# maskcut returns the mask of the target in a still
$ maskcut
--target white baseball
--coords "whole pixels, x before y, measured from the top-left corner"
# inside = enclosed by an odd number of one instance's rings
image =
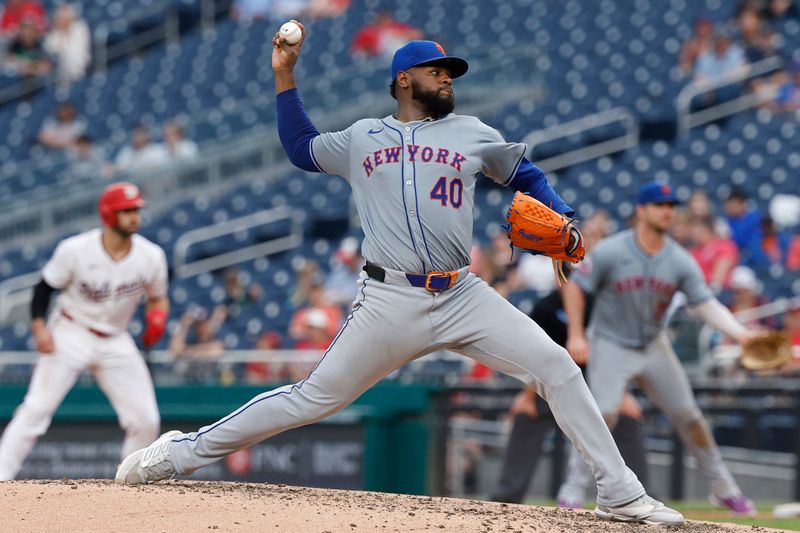
[[[302,30],[296,23],[292,22],[286,22],[280,27],[279,34],[287,44],[292,45],[297,44],[301,40],[302,36]]]

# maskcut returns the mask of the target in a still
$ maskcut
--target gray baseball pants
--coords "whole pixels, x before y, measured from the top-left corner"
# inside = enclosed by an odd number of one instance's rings
[[[225,456],[287,430],[315,422],[341,410],[374,384],[399,367],[423,355],[440,350],[455,351],[511,376],[534,388],[548,403],[559,426],[591,466],[598,489],[598,503],[615,507],[644,495],[644,489],[632,471],[627,468],[579,370],[564,348],[555,343],[539,326],[476,276],[462,269],[457,283],[445,292],[433,293],[410,285],[403,272],[387,270],[385,282],[370,279],[363,272],[359,284],[359,293],[352,312],[325,355],[306,379],[259,395],[231,414],[197,431],[173,438],[171,449],[172,462],[178,474],[188,474]]]

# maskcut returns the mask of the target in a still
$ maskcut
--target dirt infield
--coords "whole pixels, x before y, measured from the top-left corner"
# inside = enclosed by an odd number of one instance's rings
[[[178,481],[138,487],[118,486],[109,481],[24,481],[0,483],[0,530],[19,532],[53,531],[57,533],[96,531],[125,533],[186,531],[243,532],[257,531],[336,532],[487,532],[520,533],[545,532],[568,533],[580,532],[665,531],[664,527],[631,525],[599,521],[592,513],[549,508],[447,498],[410,496],[379,493],[314,489],[274,485],[215,482],[194,482]],[[669,531],[706,532],[758,532],[775,531],[752,526],[689,522]]]

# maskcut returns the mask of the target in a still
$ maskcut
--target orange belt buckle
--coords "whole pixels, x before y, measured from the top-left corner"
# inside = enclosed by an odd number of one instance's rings
[[[426,275],[425,284],[424,288],[430,292],[440,292],[443,290],[449,289],[456,281],[458,277],[458,271],[445,272],[439,271],[433,271],[435,272],[430,272]],[[447,277],[449,278],[447,286],[442,288],[435,288],[431,287],[431,282],[433,277]]]

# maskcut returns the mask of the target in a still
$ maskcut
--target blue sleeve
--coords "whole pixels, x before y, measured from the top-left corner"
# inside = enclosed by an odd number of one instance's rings
[[[311,154],[311,143],[314,138],[320,135],[306,113],[301,102],[298,89],[294,88],[280,93],[276,95],[278,132],[282,144],[291,162],[297,167],[310,172],[321,172],[320,168],[316,165]]]
[[[557,194],[549,183],[543,171],[537,167],[526,158],[523,158],[514,176],[508,183],[508,187],[528,194],[559,213],[570,217],[574,215],[575,211]]]

